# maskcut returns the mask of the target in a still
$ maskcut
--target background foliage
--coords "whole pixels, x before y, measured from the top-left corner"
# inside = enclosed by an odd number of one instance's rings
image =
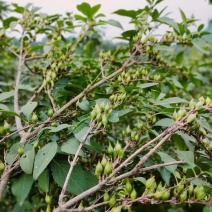
[[[90,6],[87,2],[77,6],[78,14],[68,13],[64,16],[58,14],[50,15],[40,13],[39,9],[29,4],[24,8],[16,4],[9,7],[4,3],[0,3],[1,12],[0,51],[0,123],[0,168],[1,174],[0,189],[1,211],[83,211],[130,211],[151,210],[172,211],[180,211],[198,210],[211,211],[212,139],[211,117],[212,107],[212,82],[211,23],[206,30],[204,25],[198,26],[196,33],[189,29],[196,21],[189,18],[180,10],[182,20],[178,23],[168,17],[165,10],[159,11],[157,7],[161,0],[147,0],[149,6],[136,10],[118,10],[113,13],[129,18],[133,28],[122,33],[119,38],[121,42],[116,44],[103,40],[99,27],[107,24],[123,29],[122,25],[116,20],[108,20],[100,11],[101,5]],[[162,25],[168,25],[168,31],[163,35],[157,36],[157,29]]]

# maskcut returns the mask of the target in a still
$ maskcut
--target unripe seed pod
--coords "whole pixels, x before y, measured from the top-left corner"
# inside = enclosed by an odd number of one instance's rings
[[[130,184],[129,180],[127,180],[125,187],[126,190],[129,195],[131,193],[133,188],[131,182]]]
[[[199,101],[203,103],[204,105],[205,101],[205,100],[203,96],[202,95],[199,99]]]
[[[120,153],[119,152],[122,148],[120,143],[117,141],[115,147],[114,146],[114,151],[116,151],[116,153]]]
[[[131,131],[130,126],[129,128],[129,124],[126,130],[126,132],[128,135]]]
[[[4,129],[1,125],[0,128],[0,136],[4,134]]]
[[[0,160],[0,174],[4,172],[5,168],[5,167],[4,163]]]
[[[103,157],[101,161],[101,164],[103,167],[104,168],[108,161],[107,160],[104,154]]]
[[[184,184],[182,183],[180,183],[180,184],[176,189],[176,190],[179,194],[184,188]]]
[[[207,134],[204,128],[202,127],[200,127],[199,130],[200,134],[206,136]]]
[[[98,104],[97,104],[94,109],[96,113],[97,114],[101,114],[101,110]]]
[[[161,191],[157,190],[154,195],[154,198],[158,200],[161,199],[164,193],[164,191]]]
[[[104,114],[102,117],[102,122],[104,126],[105,128],[108,122],[108,119],[106,115]]]
[[[110,108],[109,104],[106,104],[104,108],[104,110],[107,114],[108,112],[110,109]]]
[[[92,110],[91,115],[91,120],[94,120],[96,116],[97,115],[95,110]]]
[[[46,212],[51,212],[51,205],[49,203],[47,206]]]
[[[125,150],[121,149],[118,154],[120,159],[123,159],[124,157],[124,151]]]
[[[133,189],[130,195],[130,197],[132,201],[136,199],[137,197],[137,193],[135,189]]]
[[[47,113],[48,117],[52,117],[54,113],[55,112],[51,109],[53,108],[49,108]]]
[[[95,119],[99,122],[101,119],[102,121],[102,117],[101,113],[98,113]]]
[[[147,180],[145,185],[147,189],[151,188],[155,182],[155,177],[154,176],[152,177]]]
[[[164,201],[169,199],[170,197],[170,190],[168,190],[164,192],[161,198],[163,201],[164,199]]]
[[[188,189],[189,196],[190,195],[192,195],[194,188],[194,187],[192,183],[190,183],[190,185]]]
[[[46,77],[46,84],[50,83],[51,82],[51,78],[48,74]]]
[[[117,206],[119,207],[113,207],[111,211],[114,212],[121,212],[122,208],[122,206]]]
[[[197,199],[199,200],[203,200],[206,196],[207,195],[205,191],[204,190],[200,190],[197,194]]]
[[[190,123],[194,122],[196,119],[196,113],[192,114],[190,114],[187,119],[187,122]]]
[[[103,167],[101,163],[99,161],[97,165],[96,164],[95,174],[97,177],[98,179],[101,175],[103,170]]]
[[[181,119],[184,115],[185,117],[186,111],[184,107],[182,109],[181,107],[177,114],[177,120]]]
[[[110,207],[113,208],[116,204],[116,195],[115,194],[110,198],[109,203]]]
[[[99,105],[102,112],[103,109],[104,111],[105,106],[105,102],[103,102]]]
[[[19,156],[22,156],[24,153],[24,148],[21,146],[20,145],[17,152]]]
[[[10,132],[10,126],[11,128],[10,124],[7,123],[7,121],[4,121],[3,131],[6,132]]]
[[[178,191],[177,193],[176,187],[173,192],[175,198],[176,197],[178,196]]]
[[[208,106],[212,106],[212,102],[210,98],[208,96],[206,99],[206,105]]]
[[[203,107],[203,102],[199,101],[199,103],[198,101],[195,108],[197,109],[195,110],[201,110]]]
[[[180,195],[180,199],[181,203],[185,202],[187,199],[187,190],[183,191]]]
[[[57,123],[56,122],[52,122],[51,125],[52,127],[56,127],[57,125]]]
[[[106,202],[109,201],[110,197],[107,191],[104,195],[103,199],[105,203]]]
[[[178,118],[178,112],[177,114],[176,109],[173,114],[173,119],[176,121]]]
[[[36,124],[38,122],[38,118],[36,114],[34,113],[33,113],[31,121],[32,121],[32,123]]]
[[[109,143],[108,150],[109,155],[113,155],[114,151],[113,147],[112,147],[111,143]]]
[[[102,127],[102,122],[99,122],[97,127],[98,129]]]
[[[189,105],[190,109],[194,109],[196,105],[196,101],[195,103],[193,99],[191,99],[191,102],[190,100]]]
[[[105,176],[109,176],[112,172],[113,171],[113,167],[112,163],[108,161],[105,166],[104,168],[104,172]]]
[[[50,205],[52,203],[52,199],[47,193],[45,197],[45,202]]]

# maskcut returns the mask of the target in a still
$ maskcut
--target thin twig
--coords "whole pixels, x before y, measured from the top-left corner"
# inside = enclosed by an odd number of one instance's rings
[[[87,131],[84,136],[82,141],[81,142],[73,159],[73,160],[70,165],[70,168],[66,177],[66,179],[63,186],[61,193],[59,197],[59,202],[58,202],[60,206],[63,204],[63,200],[65,195],[65,193],[67,189],[68,183],[70,179],[72,172],[79,156],[81,150],[88,136],[91,132],[94,127],[95,122],[91,122],[89,129]]]

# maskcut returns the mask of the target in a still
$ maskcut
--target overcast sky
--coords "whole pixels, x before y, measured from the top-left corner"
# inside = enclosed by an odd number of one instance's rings
[[[119,9],[137,9],[142,8],[146,5],[146,0],[112,0],[114,1],[108,0],[72,0],[6,0],[7,3],[17,3],[23,6],[28,3],[32,3],[36,6],[42,7],[41,11],[50,14],[58,13],[63,14],[66,12],[71,12],[78,13],[76,7],[79,4],[83,2],[87,2],[93,6],[97,4],[101,4],[102,6],[100,12],[105,14],[108,19],[112,18],[115,19],[120,18],[118,19],[123,26],[126,31],[129,27],[128,23],[129,19],[127,18],[123,18],[119,16],[112,14],[111,13]],[[208,4],[208,0],[165,0],[160,6],[159,8],[164,8],[162,7],[168,6],[166,11],[172,13],[168,16],[177,21],[181,21],[179,9],[180,7],[185,13],[187,17],[195,16],[195,18],[200,20],[197,24],[203,23],[206,25],[211,18],[212,20],[212,6]],[[110,38],[117,36],[122,32],[114,27],[107,30],[106,35],[109,39]]]

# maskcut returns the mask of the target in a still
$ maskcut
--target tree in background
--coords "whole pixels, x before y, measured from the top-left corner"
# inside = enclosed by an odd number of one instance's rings
[[[211,123],[212,119],[211,57],[210,44],[202,39],[211,32],[204,31],[204,25],[199,25],[196,32],[190,31],[190,27],[195,21],[189,18],[180,10],[182,21],[178,23],[164,15],[164,9],[159,11],[156,6],[163,0],[147,0],[148,6],[138,10],[120,10],[113,12],[121,16],[128,17],[132,25],[132,29],[123,32],[120,37],[126,44],[117,46],[113,44],[105,45],[98,31],[98,27],[107,24],[123,29],[122,25],[116,20],[106,20],[105,16],[99,12],[101,5],[90,6],[87,2],[76,6],[80,14],[50,15],[40,13],[39,9],[29,4],[25,8],[13,3],[11,10],[11,14],[3,19],[0,31],[1,63],[0,124],[0,189],[1,211],[114,211],[140,211],[147,205],[180,205],[186,212],[186,206],[199,204],[206,211],[211,211],[212,135]],[[162,36],[156,36],[155,31],[162,25],[167,25],[170,29]],[[80,29],[80,34],[74,32]]]

